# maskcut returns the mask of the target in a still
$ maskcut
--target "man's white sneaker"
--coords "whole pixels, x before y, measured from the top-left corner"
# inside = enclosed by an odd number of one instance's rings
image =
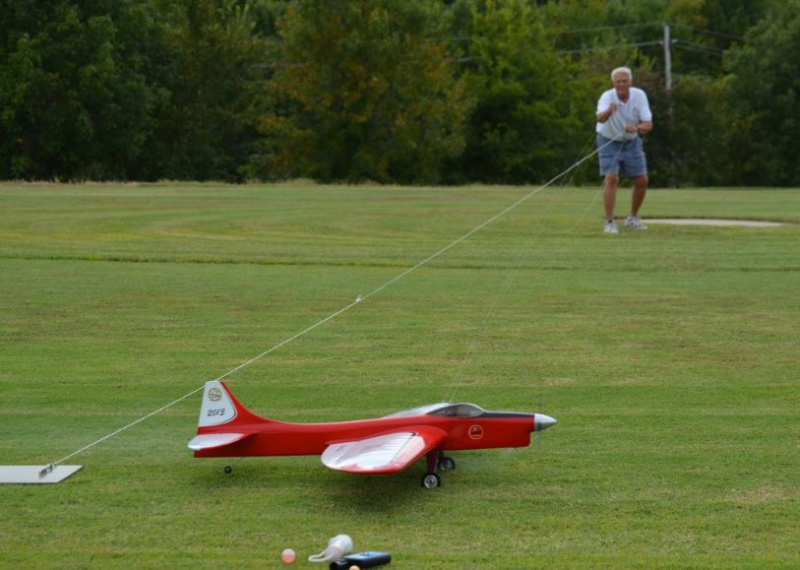
[[[616,223],[613,221],[607,221],[604,227],[604,232],[607,233],[614,234],[618,234],[618,229]]]
[[[646,231],[647,227],[641,220],[638,216],[628,216],[625,221],[625,227],[637,229]]]

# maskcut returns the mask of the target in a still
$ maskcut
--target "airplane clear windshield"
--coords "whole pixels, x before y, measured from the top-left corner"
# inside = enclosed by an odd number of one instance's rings
[[[417,407],[393,413],[386,416],[387,418],[396,417],[405,417],[419,415],[426,415],[435,411],[441,408],[450,406],[451,404],[443,401],[442,403],[430,404]]]
[[[485,410],[476,405],[468,403],[451,404],[443,401],[442,403],[432,404],[421,406],[391,414],[384,417],[405,417],[419,415],[435,415],[449,417],[456,417],[467,418],[478,417],[484,414]]]
[[[472,418],[482,416],[485,412],[483,409],[476,405],[468,403],[460,403],[458,404],[453,404],[430,412],[431,414],[449,417]]]

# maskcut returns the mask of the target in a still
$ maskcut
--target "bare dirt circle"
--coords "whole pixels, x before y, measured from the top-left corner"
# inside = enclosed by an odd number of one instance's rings
[[[660,224],[685,225],[710,226],[731,226],[760,228],[779,227],[787,225],[779,222],[744,220],[720,219],[667,218],[657,219],[647,218],[645,223]]]

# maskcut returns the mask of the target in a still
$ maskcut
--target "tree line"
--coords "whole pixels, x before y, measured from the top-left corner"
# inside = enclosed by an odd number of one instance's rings
[[[648,91],[656,129],[645,139],[653,185],[747,185],[798,186],[800,177],[794,144],[800,139],[800,59],[800,0],[485,0],[0,0],[0,180],[179,180],[270,181],[302,177],[324,182],[373,182],[411,184],[505,183],[530,184],[545,182],[594,151],[595,101],[610,84],[610,70],[621,64],[634,69],[634,84]],[[574,183],[597,182],[596,162],[590,161],[570,174]]]

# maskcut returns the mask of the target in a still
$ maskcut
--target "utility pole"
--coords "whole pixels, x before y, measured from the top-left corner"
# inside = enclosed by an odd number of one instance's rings
[[[667,122],[666,126],[667,134],[667,139],[672,143],[672,134],[674,131],[674,112],[672,98],[672,74],[670,26],[665,21],[663,24],[664,40],[664,61],[665,87],[667,107]],[[669,164],[669,174],[671,185],[677,188],[676,175],[676,167],[675,144],[669,144],[670,159]]]
[[[670,47],[671,42],[670,35],[670,28],[667,22],[663,23],[664,39],[664,63],[666,87],[667,92],[671,92],[672,87],[671,52]]]

